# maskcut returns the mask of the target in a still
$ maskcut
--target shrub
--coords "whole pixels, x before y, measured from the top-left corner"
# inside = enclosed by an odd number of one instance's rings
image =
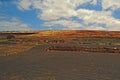
[[[11,39],[16,37],[12,34],[8,34],[7,37],[7,39]]]

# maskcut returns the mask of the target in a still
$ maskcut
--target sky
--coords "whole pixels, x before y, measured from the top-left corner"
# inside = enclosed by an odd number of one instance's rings
[[[120,31],[120,0],[0,0],[0,31],[7,31],[26,30],[94,30],[113,31]]]

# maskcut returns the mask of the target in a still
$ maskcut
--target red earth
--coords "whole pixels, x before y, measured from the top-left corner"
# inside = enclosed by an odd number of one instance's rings
[[[32,34],[32,36],[36,36],[39,37],[43,36],[48,37],[109,37],[114,38],[112,37],[116,38],[120,38],[120,31],[99,31],[85,30],[48,30],[46,31],[41,31],[36,34]]]

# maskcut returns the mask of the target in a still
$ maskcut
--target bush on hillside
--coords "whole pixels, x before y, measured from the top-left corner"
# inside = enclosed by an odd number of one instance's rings
[[[7,37],[7,39],[11,39],[16,37],[12,34],[8,34]]]

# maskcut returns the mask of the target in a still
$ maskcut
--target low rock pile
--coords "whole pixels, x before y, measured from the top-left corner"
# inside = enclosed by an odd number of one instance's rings
[[[50,51],[74,51],[87,52],[95,52],[108,53],[120,53],[120,48],[119,47],[115,47],[101,46],[96,46],[98,47],[94,46],[51,46],[49,47],[45,50]]]

